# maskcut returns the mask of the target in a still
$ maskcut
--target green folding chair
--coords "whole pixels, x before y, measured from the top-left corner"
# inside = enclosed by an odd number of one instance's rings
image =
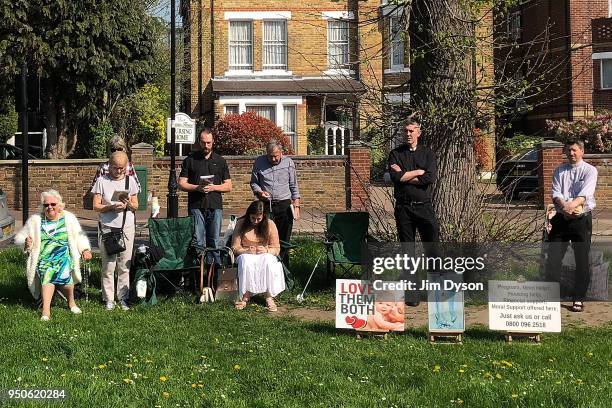
[[[325,240],[327,264],[327,275],[329,280],[340,278],[353,274],[362,261],[362,245],[368,241],[369,215],[367,212],[343,212],[339,213],[326,213],[326,223]]]
[[[149,218],[148,225],[151,245],[159,247],[163,249],[165,253],[163,258],[157,263],[153,269],[154,274],[159,278],[163,279],[171,285],[176,291],[182,291],[182,288],[177,283],[178,279],[187,275],[191,275],[192,290],[195,292],[196,288],[196,273],[200,271],[201,266],[196,252],[192,247],[192,242],[194,231],[194,222],[192,217],[180,217],[178,218]]]

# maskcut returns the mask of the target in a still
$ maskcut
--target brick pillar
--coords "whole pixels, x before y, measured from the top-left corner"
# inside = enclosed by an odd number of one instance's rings
[[[365,210],[369,204],[371,159],[370,148],[357,141],[350,144],[346,149],[347,153],[346,172],[347,182],[346,180],[347,194],[347,209],[358,210]]]
[[[563,144],[559,142],[550,140],[546,140],[539,145],[538,156],[539,197],[539,201],[542,208],[546,208],[547,205],[552,203],[552,179],[554,170],[565,161],[565,157],[563,153]]]
[[[154,148],[152,145],[145,143],[139,143],[132,146],[131,149],[131,160],[134,166],[146,166],[147,170],[147,185],[151,186],[150,182],[152,181],[153,163],[154,155],[153,157]],[[158,197],[160,194],[158,191],[157,193]],[[151,187],[149,187],[149,191],[151,191]],[[143,181],[140,182],[143,184]]]

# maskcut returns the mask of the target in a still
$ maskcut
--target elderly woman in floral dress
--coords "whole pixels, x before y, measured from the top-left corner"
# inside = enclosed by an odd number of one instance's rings
[[[17,245],[24,245],[24,250],[28,253],[27,266],[27,278],[29,288],[33,296],[38,299],[42,293],[42,313],[41,320],[46,321],[50,320],[50,313],[51,301],[57,285],[66,297],[71,313],[80,314],[82,310],[75,304],[74,293],[74,284],[81,282],[80,263],[80,257],[88,261],[92,257],[89,240],[82,230],[77,217],[70,212],[65,210],[61,195],[56,190],[48,189],[41,194],[41,213],[32,215],[21,230],[16,234],[15,241]]]

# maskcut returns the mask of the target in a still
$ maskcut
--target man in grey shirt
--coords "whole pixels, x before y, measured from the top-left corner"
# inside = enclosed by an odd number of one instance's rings
[[[564,147],[568,162],[558,166],[553,175],[552,190],[552,197],[557,214],[551,219],[551,230],[547,239],[551,243],[548,256],[547,271],[548,276],[561,270],[561,262],[568,244],[571,240],[575,258],[576,269],[575,274],[574,300],[571,310],[580,313],[584,307],[583,303],[590,281],[589,258],[592,230],[592,210],[596,207],[594,198],[598,172],[595,167],[583,161],[584,149],[584,143],[579,140],[571,140],[566,142]]]
[[[300,197],[297,180],[295,164],[291,158],[282,155],[282,147],[277,141],[273,140],[268,143],[266,150],[267,154],[258,157],[254,162],[250,184],[252,191],[258,199],[271,204],[272,217],[277,227],[280,241],[289,242],[294,221],[300,219]],[[288,259],[286,251],[281,251],[281,257],[286,266]]]

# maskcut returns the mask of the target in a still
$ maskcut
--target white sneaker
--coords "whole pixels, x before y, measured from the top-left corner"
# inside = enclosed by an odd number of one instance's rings
[[[49,321],[50,319],[50,317],[46,315],[42,315],[40,319],[42,321]]]
[[[121,302],[120,303],[121,308],[123,311],[127,311],[131,309],[130,308],[128,304],[126,303],[128,302],[123,301]]]
[[[110,311],[114,309],[115,305],[115,303],[113,302],[107,302],[106,305],[106,310]]]
[[[82,310],[77,306],[73,306],[75,307],[70,308],[70,311],[74,314],[81,314],[82,312]]]

